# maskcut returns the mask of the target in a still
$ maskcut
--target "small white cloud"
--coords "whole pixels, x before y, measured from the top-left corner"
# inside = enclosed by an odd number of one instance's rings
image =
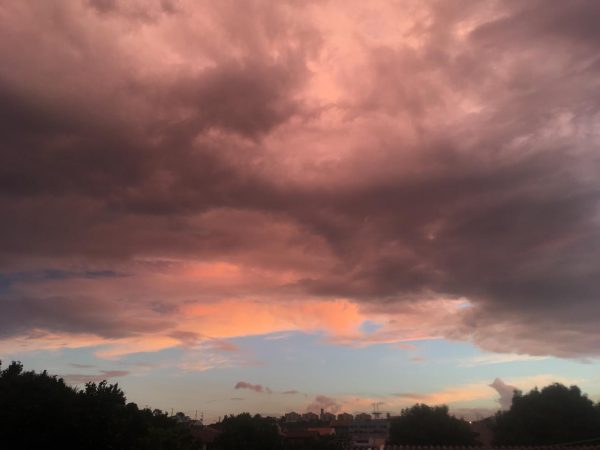
[[[535,361],[547,359],[549,358],[546,356],[537,356],[506,353],[508,354],[487,354],[475,356],[461,361],[461,365],[467,367],[471,367],[483,365],[490,365],[526,361]]]

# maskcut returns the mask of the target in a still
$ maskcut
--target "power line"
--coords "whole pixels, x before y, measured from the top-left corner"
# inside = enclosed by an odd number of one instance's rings
[[[590,439],[582,440],[567,442],[554,444],[550,444],[549,446],[556,447],[560,446],[564,446],[578,444],[592,442],[596,441],[600,441],[600,436],[595,438]]]

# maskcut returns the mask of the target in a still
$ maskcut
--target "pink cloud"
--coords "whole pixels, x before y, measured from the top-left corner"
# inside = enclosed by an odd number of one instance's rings
[[[320,413],[321,409],[332,413],[336,413],[341,410],[341,406],[336,399],[323,395],[317,395],[311,403],[306,407],[306,411],[309,412]]]

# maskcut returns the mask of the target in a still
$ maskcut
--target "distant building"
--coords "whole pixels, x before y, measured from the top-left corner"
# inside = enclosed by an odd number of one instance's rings
[[[323,422],[327,422],[328,423],[334,420],[335,420],[336,416],[333,414],[328,412],[324,412],[322,409],[320,416],[320,420]]]
[[[386,440],[382,438],[372,437],[360,437],[362,438],[353,439],[350,444],[349,448],[352,450],[386,450]]]
[[[352,414],[346,413],[341,413],[337,415],[337,420],[341,422],[352,421],[354,418]]]
[[[315,431],[303,430],[291,430],[283,433],[283,437],[286,442],[293,448],[301,448],[307,446],[309,447],[314,445],[319,438],[319,434]]]
[[[319,420],[319,416],[316,414],[312,412],[307,412],[302,415],[302,420],[308,422],[315,422]]]
[[[359,413],[361,414],[357,414],[354,418],[355,421],[359,421],[360,422],[370,420],[372,419],[371,415],[367,413]]]
[[[368,420],[361,420],[355,419],[350,426],[349,432],[351,443],[351,448],[356,449],[382,449],[389,437],[389,420],[385,419],[371,419],[370,414]]]
[[[289,412],[284,415],[284,419],[286,423],[293,423],[298,422],[302,420],[302,416],[299,414],[295,412]]]
[[[320,437],[323,436],[332,436],[336,434],[334,428],[330,427],[310,427],[306,430],[312,432],[316,432]]]
[[[330,422],[330,426],[335,429],[336,436],[343,437],[348,437],[349,435],[350,426],[352,422],[352,420],[345,419],[347,420],[337,420]]]

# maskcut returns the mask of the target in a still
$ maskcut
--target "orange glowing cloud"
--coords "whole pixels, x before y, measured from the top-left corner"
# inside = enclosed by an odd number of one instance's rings
[[[129,272],[123,275],[104,277],[58,277],[38,280],[15,287],[22,296],[41,299],[29,309],[52,307],[56,312],[55,322],[61,323],[69,316],[76,323],[88,323],[88,334],[81,334],[77,325],[60,333],[45,331],[10,344],[22,349],[97,346],[96,355],[102,358],[119,358],[132,353],[153,352],[175,347],[205,350],[210,347],[210,360],[200,358],[196,364],[187,363],[187,367],[207,368],[219,363],[232,364],[233,356],[217,357],[214,352],[236,352],[226,339],[254,335],[266,335],[294,331],[321,335],[327,342],[338,345],[362,346],[441,337],[447,324],[456,321],[467,302],[463,299],[432,298],[395,307],[384,308],[347,299],[322,299],[299,294],[283,288],[307,275],[305,271],[280,271],[253,267],[246,264],[220,261],[202,262],[175,260],[154,264],[141,260],[137,264],[128,266]],[[360,327],[366,321],[377,323],[377,331],[367,331]],[[52,291],[55,296],[50,299],[43,299],[43,293]],[[282,294],[276,299],[267,291],[278,290]],[[247,291],[255,293],[251,298],[246,297]]]
[[[354,333],[365,318],[360,312],[358,306],[346,300],[325,301],[307,300],[300,302],[268,302],[236,300],[226,300],[221,302],[208,304],[199,304],[182,307],[181,311],[186,327],[203,329],[208,335],[221,338],[228,337],[273,333],[293,330],[339,334]]]

